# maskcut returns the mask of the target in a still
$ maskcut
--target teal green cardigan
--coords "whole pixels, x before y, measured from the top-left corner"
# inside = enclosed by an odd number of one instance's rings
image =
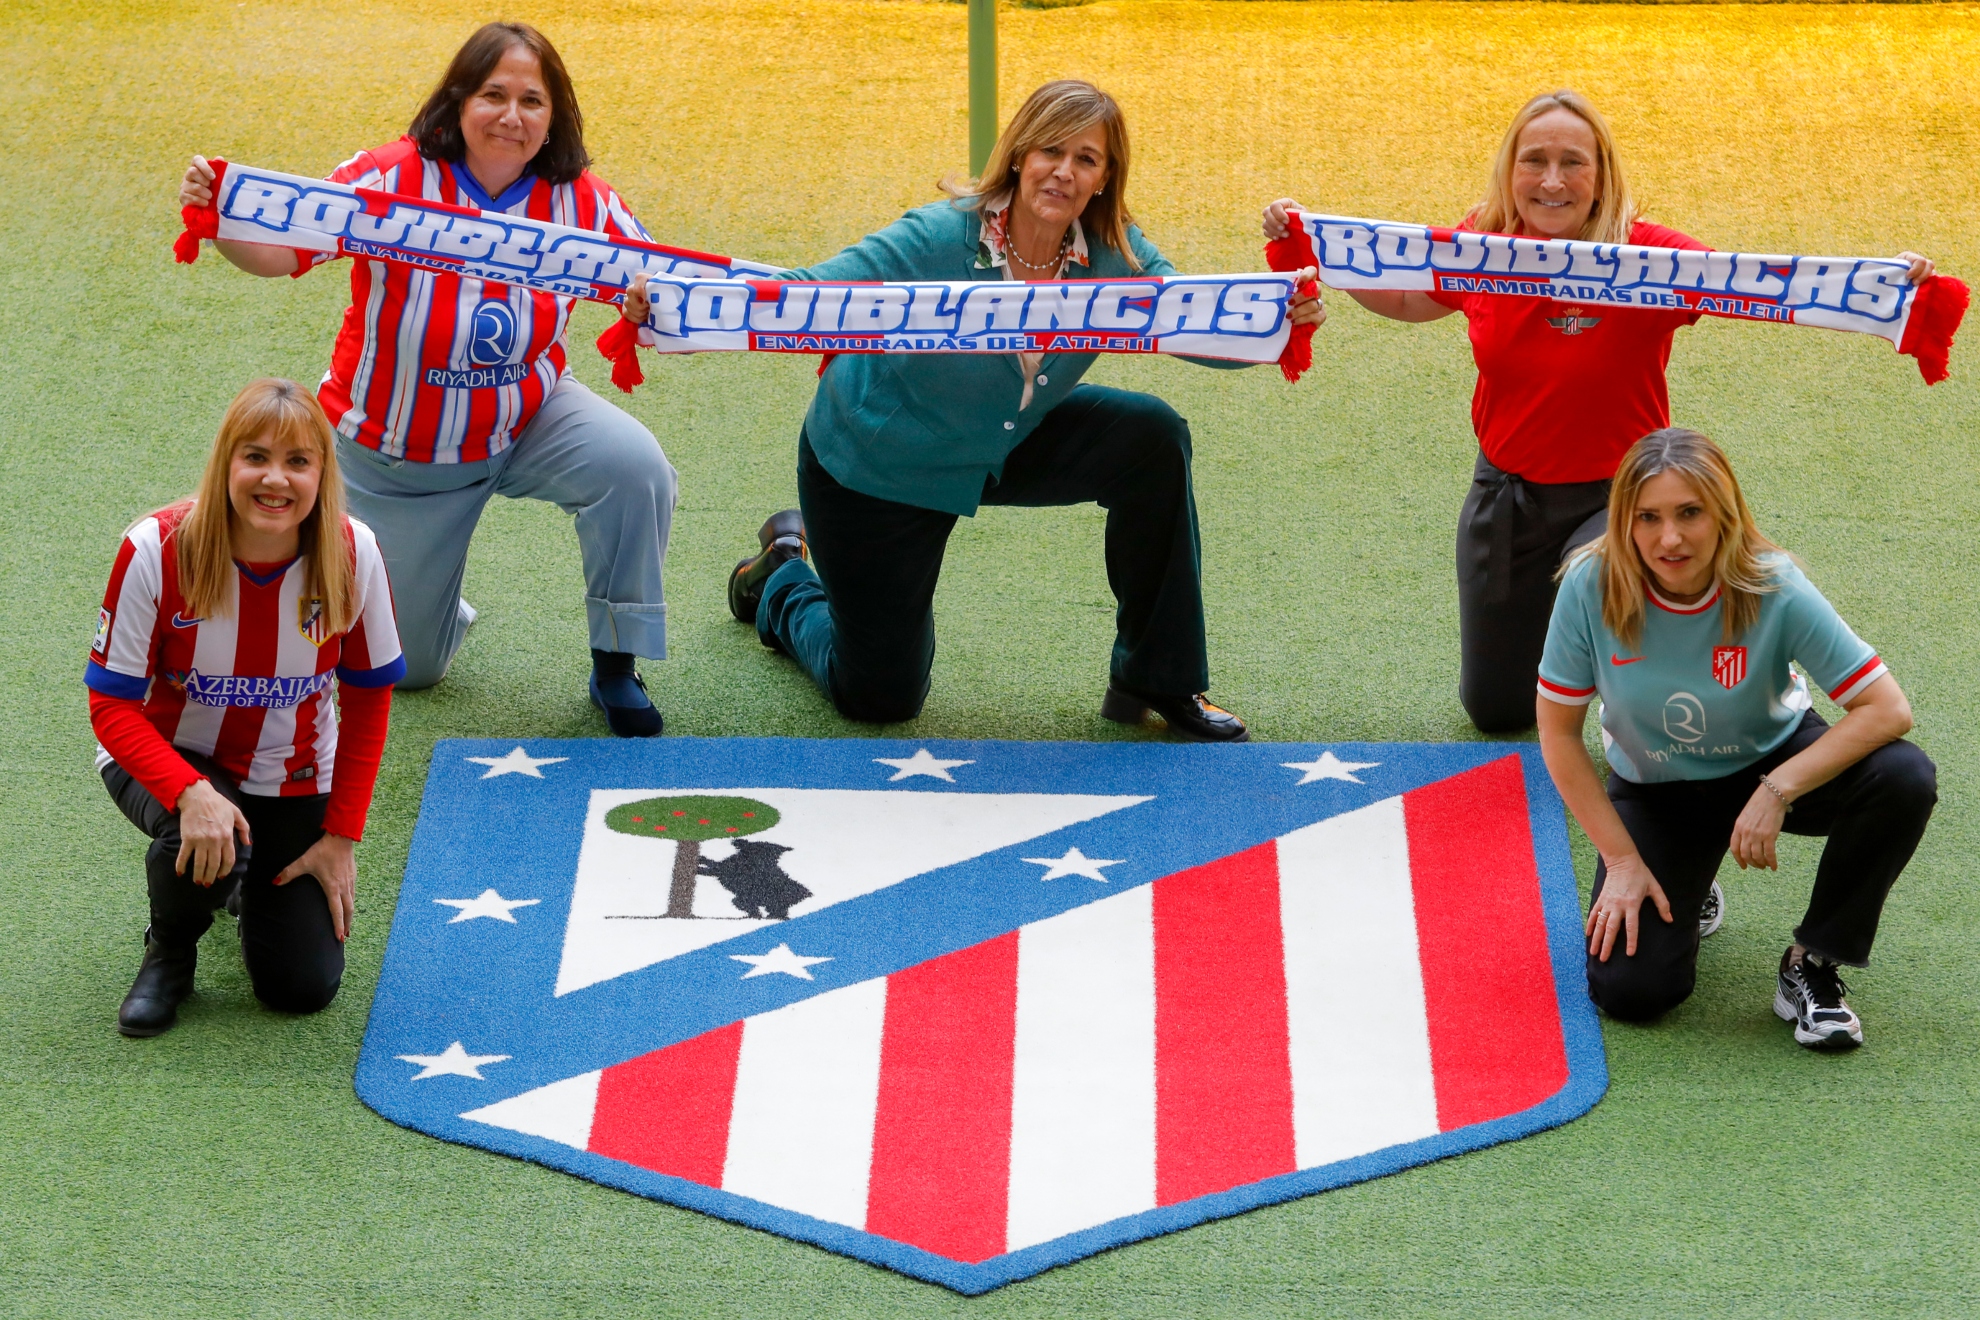
[[[817,459],[841,485],[871,496],[965,516],[975,513],[987,479],[1000,478],[1006,458],[1073,389],[1098,355],[1090,353],[1045,354],[1029,408],[1019,411],[1024,386],[1016,354],[840,355],[825,369],[805,419],[806,434]],[[981,225],[978,214],[945,200],[911,210],[897,221],[817,265],[785,272],[784,279],[828,281],[949,281],[1006,279],[1002,270],[975,265]],[[1088,232],[1090,267],[1072,266],[1067,278],[1120,278],[1134,275],[1123,257]],[[1176,269],[1135,226],[1126,232],[1144,275],[1174,274]],[[1243,367],[1244,363],[1192,359],[1214,367]]]

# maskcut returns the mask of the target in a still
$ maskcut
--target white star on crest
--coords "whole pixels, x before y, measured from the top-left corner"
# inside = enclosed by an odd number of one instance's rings
[[[1295,786],[1303,785],[1323,780],[1340,780],[1361,785],[1362,781],[1352,772],[1375,767],[1381,763],[1357,763],[1340,761],[1331,751],[1324,751],[1317,760],[1306,763],[1281,763],[1283,767],[1304,771],[1304,777]]]
[[[394,1056],[401,1060],[421,1065],[422,1070],[409,1079],[415,1081],[442,1076],[461,1076],[476,1080],[485,1080],[479,1071],[481,1067],[508,1060],[511,1056],[501,1054],[484,1056],[472,1055],[465,1051],[461,1042],[455,1040],[442,1054],[433,1056],[411,1055]]]
[[[1102,872],[1101,868],[1122,863],[1122,859],[1089,859],[1077,847],[1073,845],[1061,858],[1023,858],[1026,863],[1042,865],[1048,868],[1040,877],[1041,881],[1049,881],[1066,876],[1075,875],[1104,883],[1108,880]]]
[[[787,944],[781,943],[765,955],[730,955],[730,959],[751,964],[751,970],[743,974],[742,979],[750,979],[758,976],[781,973],[809,981],[814,979],[808,967],[832,961],[831,957],[808,957],[794,953]]]
[[[874,758],[875,762],[895,767],[897,772],[887,782],[894,782],[916,776],[929,776],[951,783],[955,782],[948,770],[952,768],[976,763],[972,760],[944,760],[933,757],[926,748],[921,748],[910,758]]]
[[[477,918],[491,918],[511,924],[517,924],[512,912],[514,908],[538,904],[539,899],[509,900],[502,898],[495,889],[489,888],[473,899],[434,899],[435,903],[454,907],[458,911],[446,924],[452,924]]]
[[[518,745],[509,753],[501,757],[467,757],[466,760],[490,767],[480,778],[485,779],[511,774],[521,774],[538,779],[545,778],[538,767],[568,760],[564,757],[532,758]]]

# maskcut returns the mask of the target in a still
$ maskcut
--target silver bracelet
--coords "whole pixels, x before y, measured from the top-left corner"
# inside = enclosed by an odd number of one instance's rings
[[[1758,782],[1765,787],[1779,799],[1785,812],[1792,812],[1794,804],[1787,798],[1785,794],[1765,773],[1758,776]]]

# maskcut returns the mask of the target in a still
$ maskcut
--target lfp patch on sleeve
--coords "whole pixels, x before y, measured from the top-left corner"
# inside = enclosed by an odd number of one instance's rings
[[[394,1122],[824,1247],[972,1294],[1105,1249],[1534,1133],[1587,1113],[1608,1082],[1599,1030],[1582,983],[1581,926],[1561,807],[1535,748],[1500,744],[1182,745],[671,738],[659,741],[439,742],[355,1080],[361,1099]]]

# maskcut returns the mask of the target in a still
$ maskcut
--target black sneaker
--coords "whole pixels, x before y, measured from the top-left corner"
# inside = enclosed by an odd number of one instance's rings
[[[1847,989],[1834,965],[1806,953],[1800,963],[1791,962],[1792,948],[1782,954],[1773,1009],[1782,1020],[1793,1023],[1796,1041],[1812,1049],[1850,1049],[1862,1044],[1861,1022],[1843,999]]]
[[[1700,911],[1699,920],[1699,935],[1701,939],[1711,936],[1719,930],[1723,922],[1724,916],[1725,895],[1718,881],[1714,880],[1711,885]]]

